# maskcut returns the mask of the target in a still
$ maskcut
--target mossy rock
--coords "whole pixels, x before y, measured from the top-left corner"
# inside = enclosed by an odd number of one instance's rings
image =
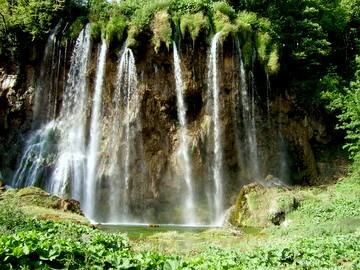
[[[48,217],[49,219],[58,220],[60,219],[73,221],[79,223],[89,223],[87,219],[83,215],[78,201],[70,199],[63,199],[59,197],[52,195],[41,189],[37,187],[27,187],[22,189],[10,189],[0,195],[0,201],[3,201],[11,207],[16,207],[20,208],[30,215],[40,219],[45,219]]]
[[[17,193],[17,194],[20,198],[20,204],[23,205],[32,205],[46,208],[59,209],[60,205],[61,198],[54,196],[53,196],[41,189],[37,187],[25,187],[27,188],[20,189]]]
[[[229,218],[229,221],[232,225],[240,227],[263,227],[261,228],[269,227],[273,225],[279,225],[285,221],[285,215],[295,209],[298,204],[295,196],[294,191],[277,187],[266,188],[256,182],[243,187],[241,190],[237,199],[235,209]]]

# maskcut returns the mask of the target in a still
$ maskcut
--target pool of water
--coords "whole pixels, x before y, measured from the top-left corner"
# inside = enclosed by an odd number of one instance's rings
[[[135,240],[148,237],[158,233],[166,232],[175,231],[179,233],[190,233],[199,234],[209,229],[220,228],[215,226],[192,226],[173,224],[112,224],[97,224],[97,227],[102,230],[115,233],[124,233],[128,235],[129,239]],[[260,228],[243,228],[240,230],[246,234],[256,234],[260,232]]]

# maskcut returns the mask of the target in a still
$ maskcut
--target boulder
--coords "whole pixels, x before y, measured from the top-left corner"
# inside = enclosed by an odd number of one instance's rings
[[[257,183],[251,183],[251,184],[243,186],[237,198],[236,204],[229,215],[229,223],[235,226],[242,227],[260,227],[265,228],[274,225],[280,225],[286,220],[286,214],[290,212],[296,208],[298,204],[296,199],[294,190],[284,189],[276,186],[267,188]]]

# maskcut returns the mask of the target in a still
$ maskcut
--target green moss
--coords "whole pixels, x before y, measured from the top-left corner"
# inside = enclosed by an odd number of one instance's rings
[[[245,68],[248,69],[250,69],[252,64],[252,60],[254,51],[253,43],[250,39],[246,40],[242,48],[242,56]]]
[[[257,56],[259,60],[263,65],[266,64],[269,58],[269,54],[268,52],[270,45],[271,39],[270,35],[266,32],[261,32],[257,31],[255,35],[255,44],[257,52]]]
[[[77,38],[77,37],[83,28],[84,28],[85,24],[84,21],[86,20],[82,17],[78,17],[70,26],[66,31],[64,35],[73,39]]]
[[[103,37],[107,42],[109,44],[114,43],[118,43],[122,41],[124,36],[125,31],[127,27],[126,18],[122,16],[118,16],[111,18],[106,24],[106,26],[103,33]]]
[[[230,18],[226,15],[220,12],[221,11],[216,11],[213,18],[214,23],[216,32],[220,32],[221,30],[221,36],[223,40],[229,35],[234,35],[238,32],[239,26],[231,22]]]
[[[267,66],[266,66],[268,74],[271,75],[278,73],[278,72],[280,69],[279,56],[278,49],[274,44],[268,58]]]
[[[153,45],[156,52],[159,50],[162,42],[165,43],[167,48],[169,49],[169,47],[172,42],[172,30],[170,18],[169,14],[165,11],[160,11],[155,14],[151,24],[151,28],[153,33],[152,42]]]
[[[101,30],[103,26],[102,22],[94,22],[90,24],[90,34],[93,40],[100,40],[101,38]]]
[[[181,16],[180,21],[180,28],[183,38],[188,32],[194,43],[196,39],[199,35],[201,31],[202,31],[206,33],[208,32],[210,28],[210,24],[209,19],[201,10],[200,12],[193,14],[187,13]]]
[[[212,8],[216,14],[216,12],[219,12],[227,16],[231,21],[235,19],[237,16],[235,10],[225,2],[216,2],[212,4]]]

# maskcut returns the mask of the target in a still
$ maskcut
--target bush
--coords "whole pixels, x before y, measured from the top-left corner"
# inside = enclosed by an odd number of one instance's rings
[[[8,201],[10,200],[6,200],[1,202],[0,203],[0,235],[2,234],[6,234],[16,232],[22,230],[27,227],[28,224],[31,218],[27,215],[21,210],[13,205],[14,202]]]

